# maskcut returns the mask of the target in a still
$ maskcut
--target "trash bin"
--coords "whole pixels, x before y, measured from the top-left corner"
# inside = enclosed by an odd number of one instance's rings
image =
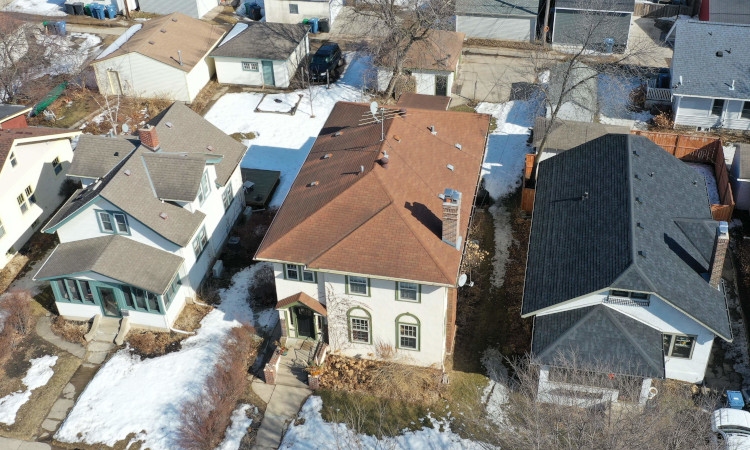
[[[65,2],[64,5],[64,10],[66,14],[71,15],[75,15],[75,11],[73,3]]]
[[[64,21],[59,21],[55,22],[56,33],[59,35],[64,36],[66,35],[66,22]]]
[[[311,33],[316,34],[319,32],[319,19],[317,18],[311,18],[309,22],[311,25]]]
[[[84,9],[84,15],[88,16],[92,16],[91,8],[91,4],[85,4]]]
[[[742,409],[745,405],[745,404],[741,391],[734,391],[726,390],[727,398],[727,404],[729,408],[736,409]]]
[[[319,31],[322,33],[326,33],[330,32],[330,23],[328,19],[323,18],[319,20]]]
[[[114,19],[117,15],[118,11],[116,6],[112,4],[109,4],[105,6],[106,15],[108,19]]]
[[[75,2],[71,4],[74,6],[74,11],[75,15],[84,15],[84,3],[82,2]]]
[[[105,14],[104,9],[105,9],[103,5],[96,3],[90,5],[91,13],[92,17],[102,20],[105,19]]]
[[[254,2],[251,6],[251,14],[250,16],[252,20],[256,21],[260,21],[262,17],[261,6]]]

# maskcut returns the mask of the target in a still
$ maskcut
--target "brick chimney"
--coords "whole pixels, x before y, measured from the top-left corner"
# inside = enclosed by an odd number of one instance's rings
[[[728,223],[724,221],[720,221],[717,230],[709,271],[709,284],[713,287],[717,289],[721,281],[725,258],[729,242],[729,231]]]
[[[155,150],[159,149],[159,141],[158,136],[156,130],[154,126],[149,125],[145,127],[138,130],[139,138],[141,144],[145,146],[151,150]]]
[[[461,195],[459,191],[452,189],[445,189],[443,205],[442,232],[442,241],[448,244],[455,248],[460,249],[461,245],[460,226],[460,217]]]

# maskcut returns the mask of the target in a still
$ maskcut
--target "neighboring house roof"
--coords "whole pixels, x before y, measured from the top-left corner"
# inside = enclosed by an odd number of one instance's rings
[[[732,339],[723,292],[711,287],[703,276],[708,272],[718,223],[712,220],[705,180],[696,170],[675,158],[645,137],[630,135],[607,135],[565,152],[540,163],[528,257],[522,312],[525,317],[580,297],[612,288],[654,293],[727,341]]]
[[[241,168],[243,183],[248,181],[253,183],[253,187],[245,191],[245,199],[247,204],[254,206],[262,207],[267,205],[272,195],[279,183],[281,172],[277,171],[247,168]]]
[[[547,90],[549,107],[554,109],[562,96],[564,105],[572,105],[577,108],[581,108],[592,115],[598,111],[598,72],[586,64],[575,62],[557,64],[551,67]],[[563,106],[558,114],[563,112]]]
[[[399,98],[396,106],[410,108],[416,108],[430,110],[440,110],[444,111],[447,110],[452,98],[447,96],[428,95],[412,93],[404,93]]]
[[[454,71],[460,58],[463,44],[465,37],[464,33],[432,29],[429,33],[426,38],[414,42],[409,49],[406,54],[403,65],[404,69],[423,70],[448,71]],[[389,53],[381,56],[378,60],[378,65],[388,67],[392,65],[393,54]]]
[[[98,197],[102,197],[170,241],[182,247],[187,246],[206,215],[199,211],[193,212],[164,200],[194,201],[197,193],[197,185],[203,172],[202,168],[208,163],[215,163],[218,184],[225,185],[247,150],[244,146],[222,132],[183,104],[176,102],[149,122],[156,130],[160,145],[157,153],[140,145],[99,180],[76,192],[71,197],[48,222],[43,231],[53,232],[67,220]],[[88,160],[95,160],[96,140],[86,140],[85,155]],[[121,145],[125,148],[136,138],[130,137],[107,138],[124,141]],[[98,147],[106,154],[117,144]],[[213,151],[206,149],[210,145]]]
[[[635,0],[556,0],[554,7],[557,8],[561,8],[583,10],[621,12],[633,12],[634,10]]]
[[[0,171],[1,171],[14,145],[17,141],[26,143],[31,142],[57,139],[70,138],[81,133],[79,130],[39,127],[25,127],[21,128],[0,129]]]
[[[277,60],[283,61],[289,58],[308,33],[309,26],[301,24],[291,24],[260,22],[253,22],[249,23],[237,23],[233,28],[209,55],[213,57],[230,57]]]
[[[561,120],[557,119],[550,129],[545,144],[545,151],[565,151],[607,134],[630,134],[630,128],[625,126],[610,125],[593,122],[584,122]],[[551,120],[541,116],[536,118],[533,135],[533,146],[538,149],[544,136],[544,133]]]
[[[501,0],[456,0],[456,15],[462,15],[466,14],[471,15],[494,16],[521,16],[536,17],[539,11],[540,0],[511,0],[507,1]]]
[[[532,353],[536,362],[554,366],[566,366],[574,363],[577,369],[588,369],[635,376],[665,378],[665,373],[661,332],[603,305],[596,305],[545,315],[535,316],[532,346]]]
[[[455,286],[462,253],[441,240],[443,201],[438,197],[447,187],[462,192],[460,233],[466,237],[489,127],[489,116],[482,114],[413,109],[383,123],[385,140],[381,142],[381,123],[359,125],[362,118],[371,118],[369,105],[344,102],[338,102],[330,114],[256,255],[256,259],[303,264],[313,269],[320,269]],[[387,151],[389,158],[386,168],[380,164],[383,150]],[[436,135],[430,133],[430,125],[435,127]]]
[[[743,179],[745,180],[750,179],[750,144],[742,143],[738,143],[734,145],[736,146],[735,153],[736,156],[733,163],[738,165],[737,175],[739,179]]]
[[[285,309],[298,303],[306,306],[322,316],[327,317],[327,312],[326,307],[319,302],[303,292],[298,293],[278,301],[275,309]]]
[[[206,54],[219,40],[227,32],[224,27],[187,16],[180,13],[173,13],[162,17],[151,19],[145,22],[142,27],[117,49],[108,53],[105,57],[95,60],[93,64],[134,52],[161,62],[175,68],[188,72],[203,59]],[[177,51],[181,51],[182,65],[180,63],[180,55]],[[104,52],[110,51],[109,47]]]
[[[59,244],[34,277],[38,280],[57,278],[91,271],[122,282],[160,295],[164,293],[184,261],[182,257],[173,254],[119,235],[110,235],[68,242]]]
[[[750,26],[692,21],[678,21],[672,63],[672,94],[679,95],[732,99],[750,99],[750,46],[744,44],[750,41]]]
[[[30,112],[32,108],[22,105],[0,104],[0,122],[5,121],[16,116]]]
[[[746,0],[710,0],[709,5],[709,20],[712,22],[741,24],[750,24],[750,6]]]
[[[140,145],[139,141],[135,138],[114,138],[102,136],[83,134],[79,138],[75,151],[75,156],[68,170],[67,175],[76,177],[91,178],[95,179],[103,177],[116,165],[126,157],[136,148]]]

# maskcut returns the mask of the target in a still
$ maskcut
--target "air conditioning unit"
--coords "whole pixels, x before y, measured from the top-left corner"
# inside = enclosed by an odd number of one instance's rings
[[[223,272],[223,261],[221,260],[217,260],[214,264],[212,270],[212,274],[214,278],[220,278]]]

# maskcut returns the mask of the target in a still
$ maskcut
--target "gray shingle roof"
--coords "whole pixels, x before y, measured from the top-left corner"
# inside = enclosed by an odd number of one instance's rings
[[[672,68],[672,77],[673,95],[691,95],[716,98],[735,99],[750,99],[750,44],[750,26],[691,21],[680,21],[677,25]],[[678,84],[681,76],[683,84]],[[731,88],[734,79],[735,89]],[[721,57],[717,56],[717,52],[721,52]]]
[[[738,170],[737,172],[740,179],[750,179],[750,144],[743,143],[736,144],[735,156],[733,164],[738,164]]]
[[[161,199],[191,202],[196,198],[206,163],[205,158],[188,154],[162,153],[142,153],[142,159],[147,168],[149,179],[157,197]]]
[[[661,332],[603,305],[596,305],[552,314],[535,317],[532,347],[532,354],[537,362],[555,366],[568,365],[574,355],[577,368],[605,369],[609,372],[627,375],[664,378],[665,374]]]
[[[121,161],[140,144],[138,140],[133,138],[115,138],[83,134],[78,141],[73,160],[67,172],[68,176],[74,176],[92,178],[100,178],[105,176],[115,165]]]
[[[748,4],[747,0],[711,0],[709,3],[709,20],[712,22],[730,23],[743,24],[750,24],[750,4]]]
[[[307,34],[308,27],[301,24],[290,24],[259,22],[238,23],[233,30],[229,32],[209,56],[248,58],[278,60],[287,60]],[[242,31],[235,35],[237,28],[247,27]]]
[[[23,112],[31,111],[31,107],[26,106],[22,105],[0,104],[0,120],[3,120],[9,117],[20,115]]]
[[[556,0],[555,5],[556,8],[563,8],[585,10],[603,11],[624,12],[633,12],[634,10],[635,0]]]
[[[724,297],[721,292],[710,287],[703,277],[709,267],[706,249],[713,244],[717,224],[712,218],[704,179],[697,172],[644,137],[631,135],[607,135],[565,152],[540,163],[529,249],[522,314],[529,315],[578,297],[612,288],[636,290],[655,293],[726,340],[732,340]]]
[[[546,151],[564,151],[586,143],[591,140],[598,138],[607,134],[629,134],[631,128],[624,126],[610,125],[593,122],[582,122],[561,120],[558,118],[552,126],[544,146]],[[544,132],[550,120],[540,116],[536,118],[533,135],[533,147],[538,148],[544,135]]]
[[[507,1],[501,0],[456,0],[456,14],[460,15],[465,14],[487,16],[505,16],[509,15],[516,16],[537,16],[539,8],[539,0],[511,0]]]
[[[34,277],[36,279],[51,279],[91,271],[157,294],[163,294],[183,262],[183,258],[173,254],[119,235],[113,235],[68,242],[59,244]]]

